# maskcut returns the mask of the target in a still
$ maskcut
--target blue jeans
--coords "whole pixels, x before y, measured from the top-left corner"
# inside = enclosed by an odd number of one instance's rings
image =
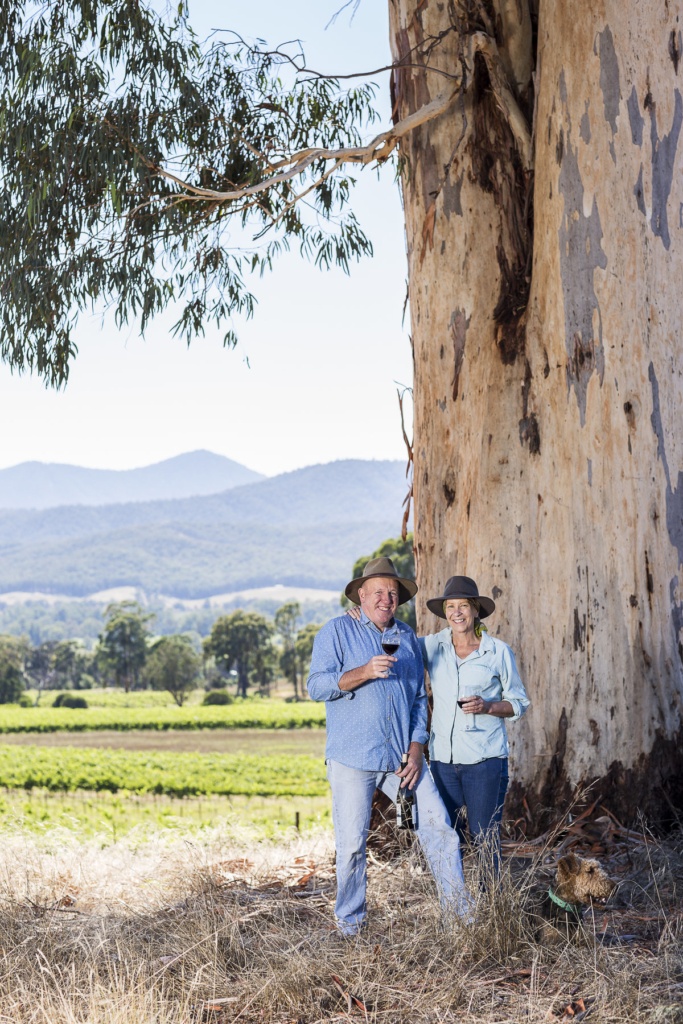
[[[366,920],[366,886],[367,882],[366,847],[374,791],[377,787],[395,802],[400,781],[394,772],[367,771],[346,766],[337,761],[328,760],[327,775],[332,791],[336,854],[337,894],[335,913],[339,928],[345,935],[355,935]],[[461,916],[469,916],[470,898],[464,883],[459,836],[453,829],[426,762],[423,760],[422,774],[415,788],[416,833],[437,884],[441,905]]]
[[[496,878],[500,868],[500,826],[504,801],[508,784],[508,759],[495,757],[485,759],[475,764],[454,764],[432,760],[431,767],[434,781],[446,808],[452,825],[464,842],[468,831],[473,841],[478,845],[488,838],[492,845],[493,871]],[[467,821],[465,826],[465,810]]]

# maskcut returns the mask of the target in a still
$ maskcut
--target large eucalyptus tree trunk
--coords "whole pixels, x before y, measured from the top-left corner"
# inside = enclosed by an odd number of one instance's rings
[[[544,0],[390,1],[392,51],[405,65],[393,76],[394,114],[401,119],[450,87],[463,86],[447,113],[412,133],[401,144],[415,374],[414,485],[417,573],[422,596],[436,595],[450,574],[469,574],[498,602],[492,629],[514,647],[534,706],[525,719],[511,728],[513,780],[510,810],[527,805],[539,825],[546,811],[564,808],[580,786],[599,779],[592,793],[619,815],[661,819],[683,805],[683,738],[681,734],[683,679],[683,453],[680,312],[683,295],[683,71],[680,5],[643,0]],[[420,632],[439,627],[421,604]]]

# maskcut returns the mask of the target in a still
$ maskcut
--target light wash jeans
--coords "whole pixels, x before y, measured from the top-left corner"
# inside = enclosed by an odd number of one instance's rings
[[[348,767],[334,760],[328,760],[327,775],[332,791],[336,854],[337,893],[335,913],[339,929],[346,935],[354,935],[361,929],[366,917],[366,886],[367,882],[366,847],[374,790],[379,787],[392,801],[396,799],[400,779],[394,772],[368,771]],[[470,916],[471,899],[464,883],[459,836],[452,826],[427,764],[423,759],[422,773],[415,789],[416,833],[435,879],[442,907],[461,916]]]

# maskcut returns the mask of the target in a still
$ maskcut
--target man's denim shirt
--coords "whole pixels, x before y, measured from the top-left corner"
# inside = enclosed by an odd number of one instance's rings
[[[517,669],[513,652],[506,643],[483,632],[479,648],[457,666],[451,630],[448,626],[439,633],[420,638],[419,643],[423,653],[424,665],[429,673],[434,702],[429,747],[430,759],[461,764],[473,764],[492,757],[507,757],[508,743],[505,723],[517,720],[525,713],[530,703]],[[506,719],[485,715],[467,716],[457,705],[460,683],[472,684],[483,699],[489,701],[508,700],[512,706],[515,715]],[[475,731],[465,731],[466,719],[471,720],[474,716]]]
[[[337,684],[344,673],[364,665],[375,655],[382,654],[380,631],[362,611],[359,622],[346,615],[333,619],[322,628],[315,638],[308,685],[309,694],[315,701],[326,701],[327,737],[326,760],[335,760],[349,767],[375,771],[393,771],[399,768],[402,754],[407,752],[411,742],[426,743],[427,700],[421,651],[413,630],[405,623],[395,620],[401,635],[401,642],[389,678],[368,681],[351,691],[342,691]]]

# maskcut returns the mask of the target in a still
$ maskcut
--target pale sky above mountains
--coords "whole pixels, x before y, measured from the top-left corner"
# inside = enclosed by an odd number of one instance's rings
[[[0,366],[0,468],[33,459],[115,469],[143,466],[193,449],[208,448],[268,475],[339,458],[405,458],[395,385],[413,383],[408,329],[401,324],[406,287],[405,249],[400,199],[391,168],[378,180],[374,171],[364,171],[353,205],[375,248],[375,257],[354,267],[349,279],[339,270],[322,273],[292,254],[280,261],[273,274],[253,284],[259,303],[254,320],[240,327],[240,347],[234,351],[223,351],[217,332],[187,348],[168,334],[173,315],[157,319],[143,342],[134,327],[119,333],[111,321],[82,317],[78,333],[79,353],[64,392],[48,392],[39,380],[12,375],[6,366]],[[247,38],[266,38],[272,45],[298,37],[304,40],[309,66],[333,74],[380,67],[390,61],[386,0],[363,0],[352,21],[349,6],[326,31],[325,26],[344,1],[256,0],[248,5],[190,0],[190,18],[202,36],[217,27],[231,27]],[[382,87],[377,104],[388,123],[388,76],[376,76]]]

